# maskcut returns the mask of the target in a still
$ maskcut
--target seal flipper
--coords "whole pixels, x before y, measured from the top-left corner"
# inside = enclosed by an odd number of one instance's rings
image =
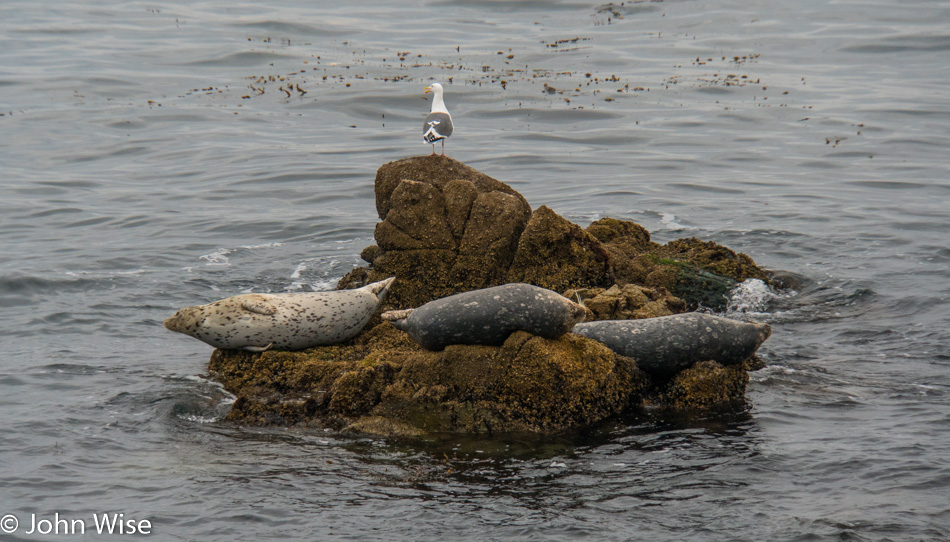
[[[389,322],[398,329],[408,332],[408,328],[407,319],[409,316],[415,309],[406,309],[402,310],[393,310],[385,312],[381,316],[382,319]]]
[[[274,343],[270,343],[267,345],[262,347],[258,346],[245,346],[241,349],[250,352],[260,353],[264,352],[268,350],[272,347]]]
[[[241,301],[241,307],[248,311],[263,315],[271,316],[277,313],[277,308],[263,296],[259,295],[250,295]]]
[[[376,296],[381,303],[385,298],[391,285],[396,279],[396,277],[391,277],[380,281],[369,284],[360,288],[360,289],[371,293]]]

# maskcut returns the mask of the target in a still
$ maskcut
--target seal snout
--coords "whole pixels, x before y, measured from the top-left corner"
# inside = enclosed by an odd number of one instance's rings
[[[573,324],[584,322],[589,317],[593,316],[593,313],[583,305],[571,302],[570,318]]]
[[[768,324],[763,323],[759,324],[756,324],[757,329],[761,337],[761,341],[759,342],[763,342],[771,336],[772,330],[771,326]]]
[[[178,326],[180,318],[180,312],[176,312],[174,315],[164,320],[163,324],[165,328],[171,331],[178,331],[179,327]]]

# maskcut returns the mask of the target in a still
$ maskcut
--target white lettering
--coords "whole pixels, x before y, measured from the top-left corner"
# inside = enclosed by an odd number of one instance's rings
[[[121,514],[113,514],[110,523],[108,514],[103,513],[100,524],[100,519],[95,513],[93,516],[96,528],[98,534],[108,533],[109,534],[114,534],[117,523],[120,527],[120,535],[121,533],[121,522],[118,521]]]
[[[122,513],[107,513],[97,514],[93,513],[93,519],[97,534],[116,534],[121,535],[150,534],[153,527],[150,520],[125,519]],[[79,519],[69,519],[62,517],[56,512],[51,519],[39,517],[35,514],[31,514],[29,530],[23,532],[28,535],[33,534],[49,535],[72,534],[85,535],[86,521]]]
[[[100,516],[93,513],[93,517],[96,527],[97,533],[102,534],[116,534],[123,535],[146,534],[151,534],[152,525],[150,521],[146,519],[141,520],[129,519],[124,519],[124,514],[120,513],[111,515],[104,513]]]

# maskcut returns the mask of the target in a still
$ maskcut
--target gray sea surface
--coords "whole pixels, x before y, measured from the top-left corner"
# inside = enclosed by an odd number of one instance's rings
[[[938,0],[740,1],[641,0],[604,4],[580,1],[231,2],[4,0],[0,5],[0,479],[0,540],[69,540],[55,517],[82,521],[91,540],[139,537],[95,534],[93,513],[151,522],[150,540],[946,540],[950,533],[950,3]],[[448,438],[415,444],[293,428],[249,428],[221,421],[233,398],[205,375],[211,347],[161,326],[176,309],[241,293],[325,290],[360,262],[359,251],[374,242],[374,171],[387,161],[432,152],[420,137],[429,102],[421,90],[438,80],[456,125],[446,153],[516,188],[535,207],[545,205],[583,226],[604,215],[639,222],[659,241],[696,236],[744,252],[765,267],[796,278],[796,288],[772,291],[752,284],[735,294],[728,315],[771,323],[773,334],[759,352],[769,366],[752,374],[746,413],[686,420],[648,414],[557,437]]]

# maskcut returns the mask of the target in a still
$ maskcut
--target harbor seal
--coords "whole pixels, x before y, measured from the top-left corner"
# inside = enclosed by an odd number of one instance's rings
[[[669,377],[699,361],[713,360],[723,365],[736,364],[748,359],[771,334],[771,328],[768,324],[748,323],[702,313],[687,313],[669,316],[634,320],[608,320],[589,322],[576,325],[572,332],[601,342],[616,353],[633,358],[641,369],[654,376]]]
[[[340,343],[355,337],[366,325],[383,300],[395,276],[357,289],[319,292],[272,294],[246,294],[234,296],[205,305],[185,307],[163,322],[167,329],[189,335],[217,348],[261,352],[272,348],[284,350],[299,350],[315,346]]]
[[[501,345],[511,333],[521,330],[549,339],[555,339],[565,334],[578,322],[582,321],[587,315],[587,309],[550,290],[524,283],[514,283],[495,287],[456,294],[430,302],[418,308],[383,313],[382,318],[390,322],[397,328],[407,332],[413,340],[428,350],[439,351],[452,344]]]

